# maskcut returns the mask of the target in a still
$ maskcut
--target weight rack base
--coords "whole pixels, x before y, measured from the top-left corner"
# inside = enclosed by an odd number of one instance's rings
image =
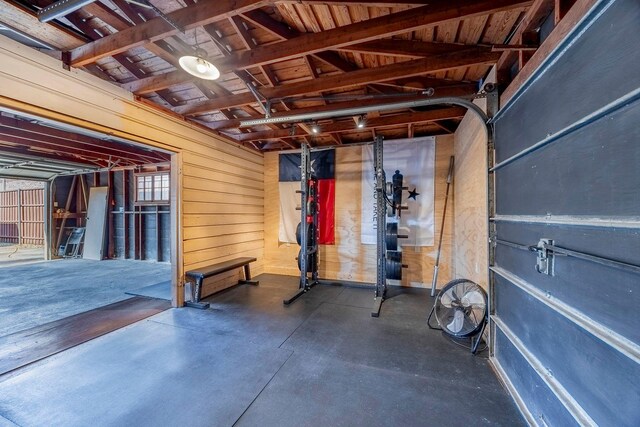
[[[374,298],[374,303],[373,308],[371,313],[371,317],[379,317],[383,300],[383,298],[381,297],[378,297]]]

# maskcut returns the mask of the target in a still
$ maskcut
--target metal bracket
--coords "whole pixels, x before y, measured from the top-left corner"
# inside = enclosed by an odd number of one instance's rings
[[[538,273],[545,274],[550,276],[554,276],[554,270],[555,258],[553,250],[549,249],[550,246],[553,246],[553,239],[547,239],[543,238],[539,240],[539,241],[537,246],[531,246],[529,249],[534,252],[537,252],[537,257],[536,264],[535,268]]]

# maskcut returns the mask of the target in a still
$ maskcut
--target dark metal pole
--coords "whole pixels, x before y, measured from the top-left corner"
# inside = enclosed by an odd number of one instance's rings
[[[376,186],[375,190],[376,200],[377,263],[376,291],[375,292],[374,307],[371,313],[372,317],[378,317],[380,312],[381,305],[386,293],[386,274],[385,243],[385,230],[387,205],[385,200],[386,182],[383,159],[383,138],[377,135],[374,145],[374,169]]]
[[[448,198],[449,194],[450,186],[452,179],[454,164],[454,156],[451,156],[450,159],[449,169],[447,179],[447,183],[444,204],[442,219],[440,229],[438,246],[436,259],[434,267],[434,272],[432,282],[431,292],[431,296],[434,297],[435,296],[438,274],[442,242],[446,215]]]

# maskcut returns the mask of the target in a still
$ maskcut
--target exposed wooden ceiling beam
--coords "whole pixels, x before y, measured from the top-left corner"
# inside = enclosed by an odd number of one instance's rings
[[[81,46],[86,42],[80,36],[59,25],[54,22],[46,23],[39,22],[34,12],[25,8],[25,7],[4,1],[0,1],[0,22],[7,27],[17,30],[32,37],[37,40],[41,41],[61,50],[67,50]]]
[[[216,62],[216,66],[222,73],[290,59],[307,54],[314,54],[330,49],[336,49],[353,44],[360,43],[407,32],[424,27],[442,24],[454,20],[460,20],[525,6],[531,2],[526,0],[481,0],[469,2],[468,0],[433,0],[430,5],[327,30],[319,33],[307,33],[280,43],[263,46],[250,51],[237,52]],[[153,76],[124,86],[126,89],[139,94],[157,90],[152,88],[160,84],[165,88],[191,80],[190,76],[183,72],[177,71],[157,76]]]
[[[531,6],[527,11],[511,37],[510,44],[522,44],[522,35],[527,32],[538,29],[548,15],[554,11],[554,0],[534,0]],[[502,83],[508,79],[506,75],[514,62],[517,61],[519,52],[512,50],[506,50],[503,54],[497,64],[497,68],[498,83]]]
[[[375,118],[367,120],[364,128],[358,129],[351,118],[333,123],[323,124],[318,125],[320,135],[325,134],[348,131],[360,131],[408,124],[413,123],[429,122],[463,117],[467,109],[457,107],[421,112],[413,112],[397,114]],[[241,142],[287,138],[293,138],[305,135],[304,130],[296,128],[293,132],[289,129],[255,132],[242,134],[235,137]]]
[[[287,111],[272,113],[271,117],[275,118],[288,116],[292,114],[302,114],[331,111],[343,109],[376,105],[381,105],[398,102],[425,99],[425,97],[417,95],[416,96],[398,97],[389,97],[379,98],[363,96],[362,99],[357,99],[332,103],[320,106],[297,108],[292,112]],[[471,95],[477,92],[477,87],[473,84],[468,84],[463,87],[467,89],[463,92],[456,87],[456,91],[451,91],[446,87],[440,89],[436,86],[436,96],[440,97],[449,96],[466,96]],[[232,120],[223,120],[207,123],[207,126],[215,130],[237,128],[240,124],[240,122],[248,119],[237,118]]]
[[[391,80],[403,77],[432,73],[467,66],[493,63],[499,58],[500,54],[491,52],[478,52],[474,47],[465,51],[388,65],[376,68],[362,69],[339,75],[323,76],[317,79],[280,86],[276,88],[264,88],[262,93],[267,99],[282,98],[345,88],[357,86],[373,82]],[[180,114],[189,115],[200,114],[254,102],[253,96],[249,93],[242,93],[227,97],[183,106],[174,110]]]
[[[110,157],[114,159],[121,158],[138,162],[149,163],[169,160],[169,156],[159,152],[143,150],[133,146],[124,148],[111,146],[106,142],[56,129],[5,116],[0,116],[0,134],[23,140],[25,144],[56,150],[61,149],[72,154],[97,156],[108,160]]]
[[[388,7],[411,6],[430,4],[431,2],[427,0],[378,0],[373,2],[366,2],[366,5],[370,7]],[[304,4],[314,5],[314,4],[335,5],[363,5],[363,2],[358,2],[351,0],[276,0],[277,3]]]
[[[132,48],[163,39],[178,33],[179,31],[169,24],[162,17],[157,17],[146,22],[76,48],[70,51],[70,64],[77,67],[91,63],[101,58],[120,53]],[[251,9],[268,5],[269,1],[243,0],[205,0],[192,6],[180,9],[166,15],[185,30],[192,29],[218,20],[225,19]]]
[[[275,20],[267,13],[259,9],[254,9],[241,15],[256,26],[262,28],[267,31],[286,41],[298,37],[303,33],[291,28],[283,22]],[[313,56],[343,72],[355,70],[357,66],[345,60],[335,52],[327,51],[315,53]]]
[[[530,1],[522,0],[432,0],[429,5],[367,20],[344,26],[326,30],[319,33],[306,33],[296,38],[280,43],[261,47],[250,52],[239,52],[216,65],[223,70],[238,68],[245,68],[268,63],[290,59],[306,54],[310,54],[377,39],[405,33],[424,27],[442,24],[454,20],[465,19],[529,5]]]
[[[68,156],[61,152],[57,151],[49,151],[31,150],[22,145],[3,145],[0,138],[0,154],[8,154],[17,157],[26,156],[52,160],[58,162],[65,162],[79,164],[84,164],[91,167],[99,166],[104,167],[108,166],[108,161],[101,161],[91,160]]]
[[[469,45],[454,43],[426,42],[414,40],[392,39],[381,39],[338,48],[342,51],[368,53],[390,56],[417,57],[422,57],[463,50],[469,47]],[[487,50],[491,50],[491,46],[482,47]]]

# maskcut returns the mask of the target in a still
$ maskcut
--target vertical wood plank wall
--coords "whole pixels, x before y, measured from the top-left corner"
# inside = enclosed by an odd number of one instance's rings
[[[479,284],[487,290],[488,266],[487,176],[487,158],[486,137],[483,123],[473,114],[468,112],[455,133],[455,175],[454,212],[454,271],[456,278],[467,278]]]
[[[467,278],[481,285],[484,289],[488,289],[488,241],[489,237],[488,224],[488,172],[487,143],[484,125],[478,117],[468,111],[455,133],[454,151],[456,160],[454,173],[456,190],[454,196],[454,235],[453,271],[456,278]],[[494,66],[485,80],[486,83],[496,83],[496,70]],[[486,102],[483,98],[473,101],[481,108],[486,111]]]
[[[361,176],[362,170],[361,147],[336,148],[335,186],[336,190],[335,203],[336,245],[322,245],[320,251],[320,274],[322,278],[362,282],[375,282],[376,261],[375,246],[360,244],[361,210]],[[299,275],[296,258],[299,249],[298,245],[278,242],[279,213],[278,168],[278,153],[266,153],[264,163],[265,225],[264,229],[265,249],[265,272],[277,274]],[[403,261],[410,265],[403,272],[402,286],[430,287],[436,253],[436,247],[404,247]],[[437,241],[442,214],[449,160],[453,153],[454,137],[449,135],[436,138],[435,202],[435,236]],[[453,197],[450,195],[440,266],[439,284],[443,284],[451,279],[452,261]]]
[[[42,188],[35,189],[20,189],[8,191],[0,191],[0,243],[13,243],[23,245],[44,246],[44,193]]]
[[[0,106],[6,107],[125,138],[140,143],[180,153],[172,174],[178,174],[176,182],[182,182],[178,204],[182,211],[182,229],[177,231],[184,237],[177,247],[184,247],[184,254],[177,254],[183,261],[177,268],[177,277],[182,278],[185,270],[240,256],[255,256],[259,260],[251,269],[256,274],[263,272],[263,158],[261,154],[220,138],[178,117],[136,101],[132,94],[79,70],[65,70],[59,61],[0,35]]]

